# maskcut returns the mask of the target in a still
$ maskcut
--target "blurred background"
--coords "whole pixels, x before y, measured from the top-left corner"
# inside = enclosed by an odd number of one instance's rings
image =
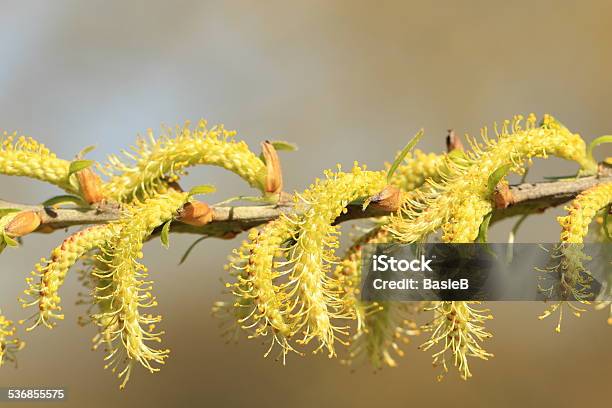
[[[446,1],[426,2],[300,1],[0,1],[0,129],[31,135],[68,160],[86,145],[98,146],[88,157],[103,161],[107,155],[132,144],[138,133],[201,118],[233,128],[256,151],[264,138],[297,142],[301,151],[282,155],[287,190],[302,189],[337,162],[348,168],[355,159],[378,169],[423,126],[427,134],[420,144],[423,150],[442,151],[447,128],[477,134],[479,127],[522,113],[551,113],[587,139],[612,132],[612,34],[610,1]],[[367,365],[354,371],[322,356],[291,357],[286,367],[262,356],[265,350],[257,341],[241,339],[238,345],[225,343],[209,308],[220,296],[225,258],[240,241],[209,240],[202,243],[183,266],[177,266],[182,254],[196,236],[171,236],[171,250],[162,249],[157,241],[147,244],[146,259],[154,279],[165,331],[164,344],[173,351],[161,373],[150,375],[138,367],[127,389],[120,393],[115,375],[103,370],[103,353],[89,351],[94,327],[78,328],[76,320],[86,309],[74,305],[81,287],[73,271],[62,291],[66,320],[52,331],[41,328],[23,337],[29,345],[19,356],[19,368],[5,367],[0,371],[0,386],[59,386],[69,388],[68,406],[224,406],[332,407],[381,406],[573,406],[605,402],[609,397],[610,341],[612,334],[604,312],[587,312],[582,318],[566,317],[561,335],[554,332],[555,318],[537,321],[545,306],[538,303],[490,303],[496,318],[488,325],[495,337],[484,346],[496,356],[489,362],[473,362],[474,378],[464,383],[453,370],[441,384],[436,382],[429,355],[415,349],[420,339],[410,345],[398,368],[375,372]],[[4,251],[0,268],[0,306],[14,321],[28,316],[17,304],[26,276],[41,256],[46,256],[65,234],[58,232],[50,236],[30,235],[21,249]],[[183,186],[213,183],[220,189],[211,201],[253,192],[238,178],[219,169],[194,169]],[[55,189],[37,182],[0,176],[0,198],[35,204],[59,193]],[[558,209],[530,219],[519,232],[519,242],[556,241]],[[575,165],[552,159],[537,162],[529,179],[575,173]],[[505,240],[513,221],[494,226],[492,239]]]

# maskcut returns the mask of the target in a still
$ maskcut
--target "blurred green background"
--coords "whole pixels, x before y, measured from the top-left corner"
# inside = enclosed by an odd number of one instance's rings
[[[612,1],[438,1],[434,2],[284,1],[0,1],[0,129],[20,132],[37,138],[63,157],[70,158],[86,145],[98,145],[90,157],[99,160],[130,145],[138,133],[203,117],[234,130],[256,150],[263,139],[284,139],[299,143],[300,152],[282,155],[287,190],[301,189],[338,162],[348,168],[355,159],[378,169],[421,127],[426,129],[420,148],[442,152],[447,128],[475,134],[481,126],[522,113],[551,113],[587,139],[612,132]],[[169,252],[152,241],[145,252],[164,319],[164,344],[173,350],[163,371],[152,376],[137,368],[127,389],[121,393],[114,375],[102,369],[102,352],[89,352],[94,327],[79,328],[75,321],[85,308],[73,306],[81,287],[73,272],[62,290],[66,319],[52,331],[42,328],[24,337],[29,346],[20,355],[19,368],[5,367],[0,371],[0,386],[64,386],[70,391],[69,407],[127,406],[276,406],[280,407],[347,406],[546,406],[567,407],[609,401],[610,335],[605,313],[587,312],[581,319],[567,317],[561,334],[554,333],[555,319],[540,322],[536,317],[545,307],[538,303],[491,303],[495,318],[489,325],[495,336],[485,347],[497,356],[490,362],[473,362],[474,378],[464,383],[453,370],[441,384],[436,382],[429,355],[410,345],[398,368],[375,373],[368,365],[353,371],[323,356],[291,357],[286,367],[262,356],[265,349],[257,341],[242,339],[238,345],[225,345],[209,307],[219,298],[225,257],[240,241],[206,240],[182,267],[176,264],[194,237],[173,235]],[[28,316],[15,302],[33,265],[62,240],[62,231],[49,236],[31,235],[20,250],[7,250],[1,255],[0,307],[15,320]],[[32,181],[0,176],[0,198],[34,204],[57,194],[54,188]],[[214,182],[220,191],[211,200],[252,193],[239,179],[218,169],[193,169],[184,186]],[[519,234],[519,242],[553,241],[558,237],[557,209],[529,219]],[[529,178],[535,180],[545,174],[573,174],[575,165],[552,160],[537,163]],[[493,228],[493,240],[504,240],[512,223],[505,222]]]

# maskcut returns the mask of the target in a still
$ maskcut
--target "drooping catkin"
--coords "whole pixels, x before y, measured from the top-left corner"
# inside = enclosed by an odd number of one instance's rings
[[[104,263],[105,267],[95,269],[93,273],[97,279],[109,281],[110,294],[99,290],[95,293],[96,303],[102,303],[110,301],[109,310],[93,317],[98,324],[104,324],[103,336],[113,343],[113,347],[106,359],[109,366],[115,369],[122,364],[126,365],[117,375],[123,379],[122,388],[128,382],[134,361],[138,362],[151,372],[160,371],[154,364],[163,364],[169,350],[152,348],[149,344],[153,342],[161,342],[161,332],[156,332],[155,326],[161,321],[161,317],[150,314],[143,314],[141,310],[156,306],[157,302],[151,292],[152,282],[147,280],[147,268],[138,261],[143,257],[142,251],[144,240],[152,233],[155,228],[172,219],[184,205],[188,198],[188,194],[170,190],[166,193],[126,207],[121,219],[115,223],[120,231],[103,246],[99,261]]]
[[[192,130],[188,121],[183,127],[176,127],[176,134],[173,138],[169,129],[168,134],[155,139],[151,130],[148,131],[148,140],[139,139],[136,146],[132,148],[133,152],[123,152],[133,163],[126,164],[116,156],[111,156],[106,171],[111,177],[110,181],[102,186],[102,192],[104,197],[120,201],[131,201],[134,197],[143,198],[165,191],[168,183],[175,181],[185,173],[185,169],[192,166],[205,164],[222,167],[237,174],[255,188],[264,191],[267,172],[265,163],[249,149],[245,142],[233,140],[235,132],[227,131],[222,125],[208,129],[206,121],[202,120]]]
[[[334,343],[340,335],[346,336],[346,325],[342,326],[335,322],[336,319],[350,319],[351,315],[346,313],[343,308],[343,302],[338,297],[338,285],[331,273],[331,268],[337,261],[335,251],[338,246],[339,228],[333,224],[335,219],[346,211],[348,204],[360,198],[368,198],[384,189],[386,185],[385,172],[371,172],[355,164],[350,173],[326,171],[326,180],[318,180],[307,190],[297,196],[298,213],[287,216],[290,222],[298,228],[295,237],[295,243],[289,252],[289,260],[292,264],[289,276],[290,285],[287,290],[295,305],[291,313],[296,330],[301,332],[302,338],[296,341],[301,344],[307,344],[315,338],[318,342],[315,352],[325,348],[331,358],[335,354]]]
[[[61,312],[59,291],[69,270],[83,255],[107,242],[118,231],[115,225],[99,225],[86,228],[70,236],[59,246],[53,250],[50,259],[43,258],[35,267],[35,271],[31,273],[33,277],[25,278],[29,288],[23,292],[31,299],[22,300],[23,307],[37,307],[38,311],[34,318],[34,322],[27,330],[31,330],[41,324],[51,329],[56,324],[55,320],[62,320],[64,316]]]
[[[288,340],[294,333],[291,322],[289,322],[290,305],[285,290],[286,284],[278,281],[288,273],[278,266],[286,250],[283,246],[292,236],[294,228],[286,219],[278,219],[269,223],[260,230],[254,229],[249,232],[249,237],[238,250],[235,250],[227,268],[235,276],[236,282],[232,284],[227,284],[235,298],[234,307],[238,325],[250,333],[250,338],[270,335],[272,340],[266,356],[271,352],[275,344],[280,345],[283,363],[288,352],[294,350]]]
[[[357,321],[356,332],[350,340],[349,355],[349,363],[354,363],[362,357],[367,358],[374,367],[378,369],[385,365],[392,367],[397,365],[394,354],[401,357],[405,354],[401,347],[410,341],[410,337],[418,335],[420,331],[410,316],[420,308],[420,302],[400,302],[396,301],[374,302],[361,301],[360,294],[363,246],[369,244],[380,244],[390,242],[391,236],[389,232],[377,226],[361,237],[348,249],[343,258],[334,271],[334,276],[340,286],[340,297],[344,304],[344,309],[355,317]]]
[[[552,249],[553,266],[544,269],[545,272],[555,274],[555,284],[541,289],[549,295],[555,293],[563,299],[575,300],[583,304],[589,304],[591,300],[591,285],[592,277],[585,264],[591,259],[584,252],[584,240],[589,231],[589,227],[597,215],[598,211],[612,203],[612,183],[603,183],[584,191],[577,196],[566,209],[569,214],[556,218],[562,228],[559,245]],[[552,305],[540,316],[542,320],[559,310],[559,318],[555,331],[560,332],[562,323],[564,306],[568,306],[574,315],[579,316],[586,310],[567,301],[563,300]]]
[[[451,362],[459,371],[462,378],[467,379],[472,376],[469,366],[468,357],[474,357],[486,360],[494,355],[481,348],[480,342],[493,336],[486,331],[483,324],[487,320],[493,318],[487,309],[480,310],[472,307],[479,302],[450,301],[438,301],[428,310],[433,310],[434,316],[433,320],[423,327],[423,331],[432,333],[430,339],[419,347],[426,351],[440,344],[441,348],[435,351],[433,355],[434,366],[442,366],[444,373],[448,372],[447,353],[451,353]],[[443,379],[443,375],[438,376],[439,380]]]
[[[16,330],[13,322],[5,317],[0,310],[0,367],[4,365],[7,362],[15,362],[15,353],[20,350],[25,346],[25,343],[14,337]]]

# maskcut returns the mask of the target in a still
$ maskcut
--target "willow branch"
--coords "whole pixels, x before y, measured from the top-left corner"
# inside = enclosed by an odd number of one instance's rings
[[[562,204],[572,199],[582,191],[599,184],[612,181],[612,168],[601,166],[598,174],[594,176],[556,181],[533,183],[525,183],[511,186],[510,191],[513,201],[507,208],[496,210],[495,220],[519,214],[537,213]],[[203,227],[196,227],[178,222],[173,223],[172,232],[199,234],[229,238],[238,233],[268,222],[294,210],[294,204],[290,196],[285,195],[277,205],[237,206],[213,206],[213,221]],[[86,209],[72,208],[64,208],[54,209],[47,207],[18,204],[0,200],[0,208],[13,208],[37,211],[42,220],[39,230],[43,232],[82,225],[107,223],[120,218],[120,209],[109,205]],[[390,211],[371,205],[364,211],[360,205],[348,205],[348,211],[337,219],[336,223],[352,220],[389,215]]]

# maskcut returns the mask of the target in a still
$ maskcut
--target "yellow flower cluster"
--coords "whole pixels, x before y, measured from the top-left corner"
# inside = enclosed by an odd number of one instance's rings
[[[429,178],[437,179],[444,173],[444,169],[446,162],[446,155],[431,153],[425,153],[418,149],[415,149],[414,152],[409,152],[402,163],[395,172],[389,184],[396,186],[404,191],[412,191],[422,186]]]
[[[249,317],[258,328],[253,335],[258,336],[268,332],[268,327],[273,328],[275,340],[283,346],[284,354],[294,347],[288,345],[287,339],[298,336],[297,344],[305,345],[316,339],[318,343],[315,352],[325,348],[330,357],[335,355],[334,343],[340,335],[346,335],[346,327],[338,326],[335,320],[354,318],[354,313],[345,309],[343,301],[338,296],[339,284],[331,274],[331,267],[337,261],[335,250],[338,246],[338,227],[333,224],[334,220],[346,211],[348,204],[359,199],[366,199],[382,190],[386,185],[385,172],[372,172],[355,165],[350,173],[327,171],[325,180],[317,180],[308,190],[296,195],[296,212],[271,223],[260,232],[251,232],[249,241],[236,254],[241,260],[230,265],[235,271],[245,270],[244,278],[238,278],[234,292],[238,297],[254,298],[253,314]]]
[[[139,139],[132,152],[123,152],[133,163],[126,164],[116,156],[110,156],[106,172],[112,178],[102,186],[102,193],[105,198],[128,203],[135,198],[145,198],[166,191],[168,183],[175,181],[184,174],[187,167],[198,165],[212,165],[222,167],[239,175],[253,187],[264,192],[267,169],[265,164],[258,156],[251,152],[245,142],[232,140],[235,132],[227,131],[222,125],[208,129],[206,120],[201,120],[195,128],[191,129],[188,121],[183,127],[177,127],[175,138],[168,135],[155,139],[150,129],[148,133],[148,139]]]
[[[36,179],[53,184],[69,192],[78,193],[78,188],[70,183],[69,171],[70,167],[70,162],[56,157],[56,155],[43,145],[31,138],[14,134],[9,135],[5,131],[3,137],[0,137],[0,174],[12,176],[22,176]]]
[[[558,284],[547,288],[541,288],[545,293],[550,294],[557,290],[566,299],[574,299],[584,304],[589,304],[589,296],[591,292],[591,283],[592,279],[589,272],[585,266],[585,262],[591,259],[583,251],[583,242],[589,231],[589,227],[595,218],[599,210],[612,203],[612,183],[603,183],[584,191],[575,198],[570,205],[566,207],[568,214],[557,219],[562,228],[559,245],[552,251],[553,266],[544,271],[558,275]],[[550,306],[539,318],[544,319],[559,310],[559,318],[555,331],[560,332],[563,315],[563,305],[569,306],[573,314],[579,317],[585,310],[566,301],[561,301]],[[600,308],[605,307],[607,302],[597,304]]]
[[[442,226],[444,241],[471,242],[475,240],[484,217],[493,210],[488,184],[490,175],[505,165],[509,165],[509,170],[520,174],[524,172],[524,162],[530,162],[533,157],[546,157],[550,155],[578,162],[582,169],[591,171],[596,164],[588,158],[585,143],[579,135],[573,134],[549,116],[544,116],[543,126],[537,126],[535,116],[530,115],[526,122],[525,128],[522,127],[522,117],[518,116],[511,122],[505,121],[500,131],[496,129],[497,140],[489,139],[486,128],[482,132],[483,145],[470,137],[469,141],[473,151],[467,152],[465,161],[446,160],[449,173],[442,182],[429,181],[428,188],[407,197],[400,215],[392,217],[388,229],[402,242],[415,242]]]
[[[432,321],[424,327],[425,331],[431,332],[431,338],[420,347],[425,351],[441,343],[443,347],[434,354],[434,365],[442,365],[444,372],[448,372],[446,355],[449,351],[452,356],[452,364],[457,367],[463,379],[471,377],[468,361],[468,357],[474,357],[486,360],[493,355],[483,350],[480,346],[480,342],[491,337],[490,333],[486,332],[483,325],[484,321],[494,318],[487,309],[479,310],[470,306],[469,302],[436,302],[432,309],[435,313]],[[442,375],[437,379],[442,380]]]
[[[0,311],[0,367],[7,361],[11,362],[14,361],[14,353],[17,351],[22,349],[25,345],[21,340],[12,337],[15,335],[15,328],[12,321],[8,320]]]
[[[99,247],[108,241],[117,229],[112,225],[99,225],[84,229],[70,236],[59,246],[53,250],[49,260],[43,258],[40,263],[35,266],[35,271],[31,272],[33,276],[26,279],[29,288],[23,292],[33,300],[21,300],[24,307],[35,306],[39,309],[34,322],[29,331],[42,324],[51,329],[56,323],[51,319],[63,319],[64,315],[58,312],[61,311],[59,289],[63,283],[70,268],[84,255],[93,249]]]
[[[562,228],[560,241],[564,243],[582,243],[588,232],[589,227],[599,210],[612,202],[612,183],[604,183],[584,191],[575,198],[569,207],[565,207],[569,214],[562,217],[558,217],[558,221]]]
[[[106,264],[106,268],[96,268],[93,273],[98,279],[111,279],[112,290],[110,294],[105,290],[94,293],[97,302],[106,302],[110,299],[110,311],[94,316],[104,334],[114,345],[107,358],[112,369],[125,362],[125,368],[118,373],[119,377],[124,379],[122,388],[129,379],[133,362],[139,362],[151,372],[159,371],[152,364],[162,364],[170,351],[151,348],[148,343],[159,342],[161,333],[155,331],[155,325],[161,321],[161,317],[148,314],[142,314],[139,310],[154,307],[157,303],[151,292],[151,282],[147,280],[147,268],[138,261],[143,257],[142,251],[144,240],[152,233],[155,228],[173,219],[188,199],[188,194],[170,190],[166,193],[142,202],[127,206],[123,217],[112,225],[116,226],[118,231],[102,248],[102,253],[99,260]],[[101,317],[111,318],[110,322],[106,319]]]
[[[362,265],[362,245],[386,243],[390,242],[391,236],[387,231],[378,226],[361,237],[348,249],[341,262],[334,271],[334,275],[341,289],[340,296],[344,303],[344,309],[351,312],[356,316],[357,322],[356,334],[350,339],[349,364],[357,361],[364,355],[376,369],[386,365],[393,368],[397,365],[393,354],[403,357],[402,345],[409,343],[411,336],[419,335],[420,331],[415,322],[408,317],[423,307],[422,302],[366,302],[360,300],[361,271]]]

